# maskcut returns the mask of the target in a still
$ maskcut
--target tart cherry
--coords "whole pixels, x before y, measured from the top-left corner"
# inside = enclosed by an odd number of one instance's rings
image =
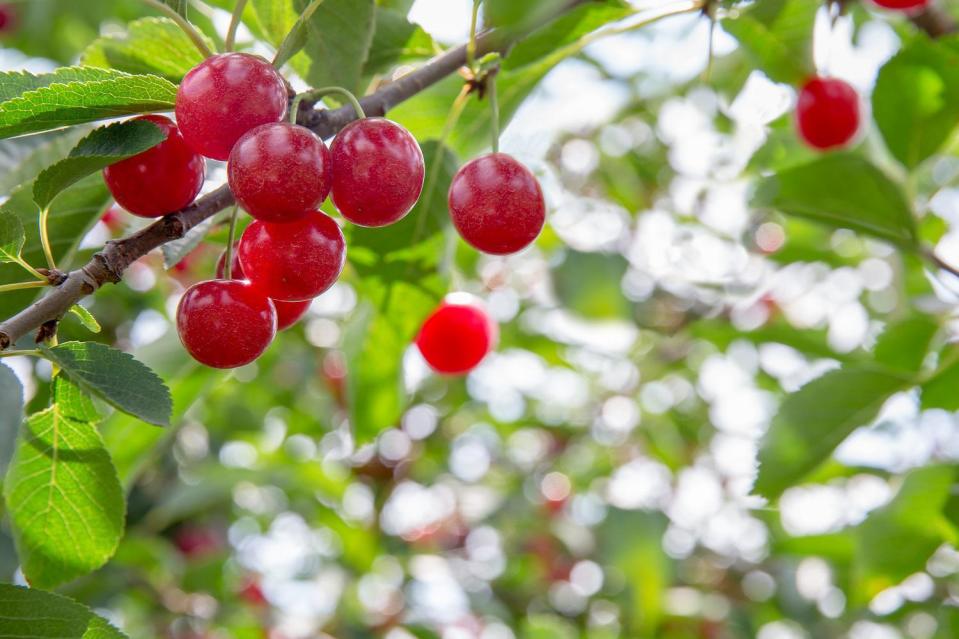
[[[797,106],[797,124],[800,136],[810,146],[819,150],[826,150],[844,146],[852,140],[858,131],[860,123],[860,110],[859,97],[855,89],[843,80],[832,78],[812,77],[800,90]]]
[[[295,324],[306,312],[309,308],[312,300],[289,302],[272,300],[277,316],[277,331],[281,331]],[[231,279],[242,280],[246,279],[238,258],[238,253],[234,251],[232,260]],[[217,279],[223,279],[225,272],[225,265],[226,251],[223,251],[217,261],[216,274]]]
[[[289,222],[312,212],[326,199],[331,187],[331,172],[330,153],[323,141],[307,128],[286,122],[276,122],[259,126],[249,131],[240,138],[230,153],[228,168],[229,185],[242,207],[255,218],[268,222]]]
[[[909,12],[916,12],[925,9],[928,5],[930,0],[872,0],[873,3],[881,8]]]
[[[449,375],[459,375],[464,374],[475,368],[495,345],[498,335],[498,329],[496,324],[479,304],[470,297],[459,299],[455,296],[451,296],[438,307],[424,322],[416,339],[416,345],[431,368],[439,373]]]
[[[546,212],[542,191],[536,178],[525,166],[510,156],[502,153],[491,153],[474,159],[461,167],[452,180],[449,192],[449,208],[452,220],[460,235],[475,248],[486,253],[503,255],[517,252],[532,243],[543,228]]]
[[[338,133],[331,146],[333,171],[332,200],[344,218],[357,225],[375,227],[389,225],[401,219],[413,208],[422,190],[425,172],[423,154],[415,138],[402,126],[383,118],[366,118],[352,121]]]
[[[177,311],[177,330],[182,343],[191,356],[201,363],[214,368],[234,368],[252,362],[264,352],[275,336],[277,323],[276,311],[271,301],[248,282],[236,280],[211,280],[198,283],[188,289],[181,298]]]
[[[199,153],[212,159],[226,160],[238,139],[245,133],[256,126],[281,120],[286,110],[288,99],[286,83],[278,71],[263,58],[245,53],[229,53],[211,56],[189,71],[183,79],[177,93],[175,106],[176,118],[184,138]]]
[[[346,247],[342,232],[334,220],[325,214],[316,212],[293,222],[278,224],[256,220],[249,225],[241,238],[237,253],[244,272],[254,285],[272,299],[284,301],[305,301],[320,295],[334,283],[342,270],[345,261]]]
[[[176,126],[170,119],[160,115],[145,115],[134,119],[152,122],[166,134],[165,140],[143,152],[109,166],[102,171],[105,181],[118,204],[131,213],[141,217],[159,217],[180,209],[192,203],[203,184],[205,170],[203,158],[187,144]]]

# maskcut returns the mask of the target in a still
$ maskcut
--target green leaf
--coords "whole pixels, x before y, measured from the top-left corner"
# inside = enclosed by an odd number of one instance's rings
[[[940,359],[946,363],[928,380],[920,386],[921,398],[921,406],[923,410],[935,408],[951,411],[959,410],[959,361],[959,345],[950,345],[943,353]]]
[[[553,272],[553,280],[557,297],[563,306],[584,317],[591,319],[623,319],[632,317],[630,305],[622,294],[622,280],[628,268],[628,261],[618,254],[585,253],[571,250],[566,255],[562,262]]]
[[[571,622],[557,615],[540,613],[527,615],[524,620],[521,635],[521,639],[578,639],[579,635],[576,627]]]
[[[179,263],[202,243],[208,234],[218,222],[220,216],[212,216],[193,227],[181,238],[164,244],[161,248],[164,264],[164,268],[169,269]]]
[[[87,47],[81,56],[82,64],[92,67],[109,68],[135,74],[155,74],[177,84],[187,72],[204,59],[191,40],[172,19],[160,17],[148,17],[130,22],[125,33],[100,37]],[[215,50],[215,44],[208,38],[204,38],[211,50]]]
[[[785,398],[761,443],[758,456],[759,472],[753,491],[770,499],[774,499],[822,463],[843,440],[857,428],[868,424],[874,419],[885,402],[891,395],[908,387],[911,381],[893,373],[860,368],[844,368],[826,373]]]
[[[0,584],[0,636],[23,639],[126,639],[126,636],[88,608],[72,600],[57,594],[6,584]]]
[[[93,333],[98,333],[102,331],[100,324],[88,309],[78,304],[75,304],[69,310],[69,312],[78,318],[82,325],[88,330]]]
[[[300,15],[300,11],[294,6],[294,0],[251,0],[249,7],[244,13],[245,17],[252,11],[260,31],[268,41],[275,46],[280,45],[294,27]]]
[[[721,21],[722,28],[739,41],[743,51],[769,78],[777,82],[798,85],[814,73],[812,53],[812,36],[819,3],[803,0],[766,0],[756,4],[750,9],[731,16]]]
[[[307,59],[304,76],[308,84],[314,87],[341,86],[357,94],[362,89],[360,82],[372,41],[376,8],[373,0],[325,0],[316,10],[306,25],[306,36],[303,50]]]
[[[916,249],[917,231],[909,204],[899,187],[877,168],[862,157],[847,153],[827,154],[807,164],[785,169],[761,181],[754,198],[754,205],[769,207],[790,215],[809,219],[836,228],[847,228],[888,241],[907,249]]]
[[[432,57],[437,51],[436,45],[431,36],[418,25],[409,21],[404,12],[386,8],[378,7],[375,14],[375,25],[374,34],[368,57],[363,68],[363,75],[368,76],[387,72],[398,65]]]
[[[34,74],[24,71],[9,71],[0,73],[0,103],[13,99],[27,92],[54,84],[61,84],[79,82],[91,82],[116,79],[126,75],[113,70],[73,66],[59,68],[49,73],[41,74]]]
[[[23,418],[24,399],[23,392],[19,379],[12,369],[0,362],[0,409],[0,451],[0,480],[6,472],[13,450],[18,431]]]
[[[41,209],[45,209],[58,194],[81,179],[117,162],[145,151],[166,139],[165,131],[152,122],[141,120],[131,120],[112,124],[97,129],[81,140],[70,152],[66,158],[42,171],[34,182],[33,188],[34,200]]]
[[[106,563],[115,551],[123,531],[125,504],[118,478],[98,432],[92,423],[67,416],[66,412],[85,414],[85,410],[74,405],[63,407],[55,405],[28,418],[19,440],[4,485],[4,493],[24,574],[32,585],[43,588],[55,587],[97,569]]]
[[[933,41],[923,37],[916,37],[883,66],[878,75],[872,98],[873,114],[879,129],[892,155],[908,168],[912,169],[941,149],[949,139],[959,121],[959,47],[959,39],[952,37],[945,41]]]
[[[0,211],[0,262],[16,262],[20,256],[25,240],[25,234],[23,226],[18,217],[10,212]]]
[[[53,400],[61,414],[65,417],[80,421],[94,423],[99,422],[102,417],[89,395],[67,377],[63,375],[57,375],[53,383]]]
[[[152,424],[163,426],[168,425],[172,411],[172,403],[169,390],[154,372],[128,354],[105,345],[93,342],[67,342],[51,348],[41,346],[45,356],[58,365],[83,389],[99,396],[118,409]]]
[[[176,94],[176,86],[165,79],[155,75],[131,75],[109,70],[114,75],[110,79],[56,83],[23,93],[14,98],[0,103],[0,137],[8,137],[132,114],[169,110],[173,108]]]
[[[64,158],[79,140],[89,132],[89,127],[79,126],[68,129],[38,134],[0,141],[0,195],[7,195],[16,188],[35,179],[38,174],[45,168]]]
[[[915,315],[891,325],[880,335],[875,347],[875,357],[878,362],[886,366],[908,373],[914,373],[919,371],[927,355],[929,347],[939,328],[939,324],[936,319],[927,315]]]

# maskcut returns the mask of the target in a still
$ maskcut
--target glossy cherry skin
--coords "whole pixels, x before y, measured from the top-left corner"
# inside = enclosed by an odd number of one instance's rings
[[[242,136],[231,151],[228,166],[228,178],[231,189],[243,208],[254,217],[262,221],[279,223],[292,221],[313,212],[326,198],[330,191],[332,179],[330,152],[322,140],[307,128],[285,122],[277,122],[258,126]]]
[[[177,92],[175,108],[177,122],[186,141],[199,153],[212,159],[226,160],[238,138],[256,126],[282,120],[287,107],[288,93],[284,79],[274,67],[260,57],[244,53],[227,53],[210,57],[189,71],[183,79]]]
[[[249,225],[241,238],[237,251],[244,273],[256,287],[272,299],[291,302],[310,300],[327,290],[337,279],[345,263],[346,249],[343,234],[334,220],[325,214],[317,212],[290,223],[276,224],[256,220]]]
[[[525,166],[510,156],[502,153],[493,153],[478,157],[461,167],[452,180],[449,192],[449,210],[454,225],[464,240],[477,249],[486,253],[501,255],[515,253],[532,243],[543,229],[546,213],[545,202],[538,180]]]
[[[252,362],[264,352],[274,338],[277,328],[277,316],[272,302],[248,282],[236,280],[211,280],[198,283],[188,289],[181,298],[177,311],[177,330],[182,343],[191,356],[201,363],[214,368],[234,368]]]
[[[288,302],[272,300],[277,316],[277,331],[285,330],[302,318],[311,305],[312,300],[293,302]],[[245,276],[236,251],[234,251],[232,260],[231,279],[240,280],[247,280]],[[223,279],[225,272],[226,251],[224,251],[217,260],[216,275],[217,279]]]
[[[424,322],[416,339],[416,344],[427,363],[436,372],[447,375],[461,375],[467,373],[477,366],[495,345],[498,338],[498,329],[496,324],[479,304],[471,300],[463,301],[452,301],[448,300],[439,306]]]
[[[423,154],[416,140],[405,128],[385,118],[366,118],[351,122],[338,133],[331,146],[333,173],[332,196],[334,203],[344,218],[357,225],[375,227],[389,225],[401,219],[413,208],[422,191],[425,172]]]
[[[153,122],[166,133],[166,139],[155,146],[141,153],[106,167],[103,171],[105,182],[119,205],[134,215],[150,218],[159,217],[178,210],[192,203],[202,186],[205,174],[204,159],[185,142],[176,125],[168,118],[158,115],[146,115],[134,119]]]
[[[798,130],[801,138],[810,146],[819,150],[829,150],[847,145],[857,134],[860,124],[860,108],[859,95],[851,85],[839,79],[815,77],[808,81],[800,90],[796,113]]]
[[[909,12],[916,12],[925,9],[931,0],[872,0],[873,3],[881,8]]]

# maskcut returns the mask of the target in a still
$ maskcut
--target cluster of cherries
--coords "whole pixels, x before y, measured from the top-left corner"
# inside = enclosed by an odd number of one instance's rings
[[[845,146],[855,137],[860,128],[861,115],[859,95],[853,87],[841,79],[815,76],[811,78],[801,87],[798,98],[796,113],[797,128],[801,138],[811,147],[820,150],[828,150]],[[930,0],[872,0],[878,7],[912,13],[922,10],[929,4]]]
[[[217,279],[196,283],[184,293],[177,310],[177,331],[186,349],[197,361],[215,368],[232,368],[250,363],[262,354],[279,331],[292,325],[304,314],[313,299],[328,289],[338,278],[345,264],[346,246],[340,226],[318,208],[328,196],[345,220],[364,227],[381,227],[400,221],[416,204],[424,183],[424,159],[418,143],[406,129],[384,118],[360,118],[339,131],[330,148],[309,129],[283,120],[291,97],[286,82],[274,67],[256,55],[230,53],[210,57],[185,75],[175,100],[176,124],[162,115],[141,116],[165,130],[166,140],[146,151],[104,169],[104,178],[118,204],[140,217],[159,217],[188,206],[200,192],[205,176],[204,157],[226,161],[229,185],[239,205],[253,217],[233,251],[224,252],[217,267]],[[500,255],[517,252],[535,240],[545,223],[545,203],[538,181],[528,169],[508,155],[493,152],[470,161],[454,176],[449,193],[449,211],[455,227],[467,242],[483,252]],[[477,302],[446,301],[426,320],[416,341],[427,362],[438,372],[458,375],[475,367],[495,344],[497,329]],[[234,255],[227,269],[226,253]]]

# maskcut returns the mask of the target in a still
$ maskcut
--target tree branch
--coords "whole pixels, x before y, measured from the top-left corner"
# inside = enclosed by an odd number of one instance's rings
[[[959,30],[959,26],[945,8],[932,3],[923,12],[916,15],[911,18],[912,22],[920,29],[927,33],[930,37],[935,38],[955,33]]]
[[[166,243],[183,237],[186,232],[207,218],[234,204],[235,200],[228,186],[224,185],[180,211],[171,214],[128,237],[107,242],[103,250],[94,255],[86,265],[69,273],[62,282],[41,299],[9,319],[0,323],[0,350],[5,350],[17,342],[20,338],[50,321],[59,319],[76,303],[106,283],[119,283],[124,271],[136,260]],[[362,99],[361,103],[367,115],[384,115],[388,110],[455,72],[466,63],[466,48],[464,44],[442,54],[415,70]],[[353,107],[347,105],[334,110],[314,110],[310,106],[298,115],[298,121],[324,138],[331,137],[356,117]],[[504,52],[526,33],[507,34],[496,29],[479,34],[476,43],[478,56],[495,51]],[[553,19],[590,0],[568,0],[553,14]]]

